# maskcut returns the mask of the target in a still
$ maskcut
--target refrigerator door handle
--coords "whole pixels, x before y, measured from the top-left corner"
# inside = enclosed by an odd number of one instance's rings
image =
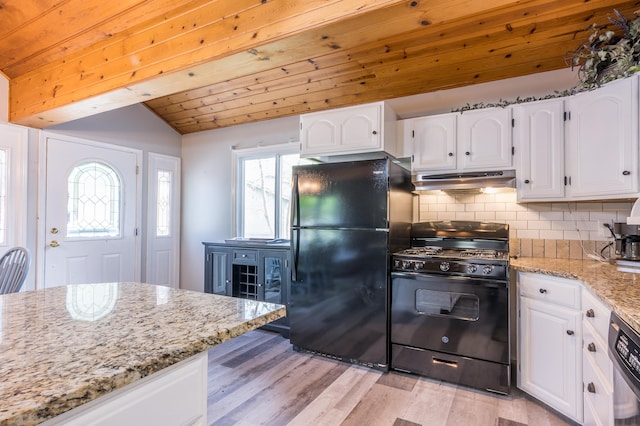
[[[298,182],[299,178],[297,174],[293,174],[292,191],[292,202],[293,204],[291,210],[291,227],[298,227],[299,225],[300,212],[299,191],[299,187]]]
[[[291,281],[296,283],[297,279],[297,272],[299,253],[299,249],[300,229],[291,229],[292,236],[291,243],[293,245],[292,250],[293,257],[292,261],[291,276]]]

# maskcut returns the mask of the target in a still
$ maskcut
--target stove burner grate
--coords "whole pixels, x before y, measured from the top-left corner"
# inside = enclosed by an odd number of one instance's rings
[[[459,256],[465,258],[474,258],[489,259],[493,259],[498,258],[498,251],[489,249],[471,249],[469,250],[464,250],[459,252]]]

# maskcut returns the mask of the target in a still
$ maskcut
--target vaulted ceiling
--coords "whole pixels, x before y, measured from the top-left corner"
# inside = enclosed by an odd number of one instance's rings
[[[615,7],[630,20],[640,5],[640,0],[267,0],[0,0],[0,69],[10,80],[10,122],[41,128],[140,102],[146,105],[182,134],[314,111],[405,96],[568,67],[564,54],[575,49],[590,35],[589,24],[607,25]]]

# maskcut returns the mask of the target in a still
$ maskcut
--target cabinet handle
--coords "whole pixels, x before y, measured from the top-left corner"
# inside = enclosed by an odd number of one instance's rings
[[[470,152],[468,151],[464,153],[466,154],[464,155],[470,156]]]
[[[452,157],[454,154],[451,152],[449,152],[448,155],[450,157]]]
[[[586,316],[589,318],[593,318],[595,315],[594,311],[592,310],[594,309],[588,309],[586,312]]]
[[[373,130],[372,134],[375,135],[377,135],[377,131],[375,130]]]
[[[570,336],[574,335],[574,331],[572,330],[567,330],[566,333]]]
[[[590,382],[587,386],[587,388],[588,392],[592,393],[596,393],[595,386],[593,382]]]
[[[542,295],[543,294],[547,293],[547,290],[543,288],[540,288],[539,291]]]
[[[589,352],[596,352],[596,347],[594,343],[592,342],[588,344],[587,348]]]
[[[629,171],[624,170],[622,174],[625,176],[627,176],[631,174],[631,172]]]
[[[530,182],[530,180],[529,179],[525,179],[524,182],[525,184],[529,184]]]

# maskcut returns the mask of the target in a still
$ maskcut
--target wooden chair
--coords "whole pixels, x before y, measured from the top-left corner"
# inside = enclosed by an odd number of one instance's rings
[[[30,263],[30,254],[28,249],[21,247],[14,247],[7,251],[0,259],[0,294],[4,294],[15,293],[19,291],[25,280],[27,275]]]

